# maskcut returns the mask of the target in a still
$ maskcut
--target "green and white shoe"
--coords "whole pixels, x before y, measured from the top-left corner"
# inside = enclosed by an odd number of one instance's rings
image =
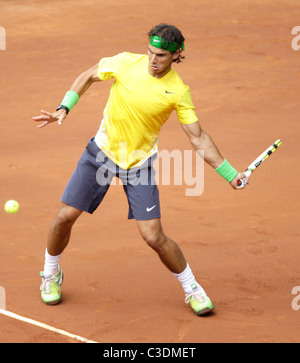
[[[52,276],[45,278],[43,270],[39,273],[42,278],[42,283],[40,287],[41,293],[41,297],[44,303],[48,305],[53,305],[57,304],[61,302],[62,298],[61,288],[60,287],[63,281],[63,273],[61,268],[60,267],[58,272],[53,274]]]
[[[200,316],[200,315],[204,315],[210,313],[214,308],[214,306],[212,302],[201,287],[200,288],[194,284],[191,286],[193,290],[190,294],[186,294],[185,302],[190,304],[191,307],[196,314]]]

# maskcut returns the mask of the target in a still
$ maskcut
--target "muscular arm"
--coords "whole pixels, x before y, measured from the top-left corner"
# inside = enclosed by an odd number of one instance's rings
[[[98,64],[97,64],[88,70],[80,74],[75,80],[69,89],[77,93],[80,97],[85,93],[92,83],[100,81],[99,77],[98,76]]]
[[[211,166],[215,169],[219,167],[224,161],[224,157],[223,157],[212,139],[201,127],[199,121],[191,124],[186,125],[182,124],[182,126],[190,141],[193,147],[196,151],[200,150],[204,151],[204,160]],[[237,186],[237,181],[245,177],[244,173],[238,173],[235,179],[232,180],[230,184],[235,189],[242,189]]]
[[[98,63],[96,65],[84,72],[79,75],[74,81],[71,86],[69,90],[76,92],[80,97],[85,93],[92,83],[100,81],[98,77]],[[61,109],[52,113],[44,110],[40,110],[42,115],[38,116],[32,117],[33,120],[37,122],[43,122],[36,127],[42,128],[53,122],[58,122],[60,125],[67,116],[66,110]]]
[[[211,138],[201,127],[199,121],[188,125],[181,124],[188,137],[192,145],[195,150],[204,150],[204,160],[211,166],[215,169],[221,165],[224,161],[224,156],[223,158],[221,154],[214,142]]]

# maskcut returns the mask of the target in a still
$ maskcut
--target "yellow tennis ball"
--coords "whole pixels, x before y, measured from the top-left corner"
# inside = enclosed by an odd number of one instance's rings
[[[13,200],[10,200],[5,203],[4,210],[8,213],[12,213],[10,214],[16,213],[19,209],[19,203],[17,201]]]

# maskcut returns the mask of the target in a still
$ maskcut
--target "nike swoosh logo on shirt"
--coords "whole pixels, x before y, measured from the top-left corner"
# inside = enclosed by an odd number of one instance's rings
[[[176,94],[174,92],[170,92],[167,90],[166,89],[165,93],[170,94]]]
[[[147,212],[149,212],[155,208],[156,206],[155,204],[154,206],[150,208],[148,206],[146,209]]]

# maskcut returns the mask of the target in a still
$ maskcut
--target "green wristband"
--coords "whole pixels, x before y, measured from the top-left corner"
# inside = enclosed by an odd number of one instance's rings
[[[61,106],[64,106],[68,108],[69,110],[70,111],[77,103],[79,99],[79,95],[76,92],[72,91],[69,90],[65,95],[61,103]]]
[[[229,162],[225,159],[223,163],[217,168],[214,170],[220,175],[229,182],[230,182],[237,176],[238,172],[235,168],[233,168]]]

